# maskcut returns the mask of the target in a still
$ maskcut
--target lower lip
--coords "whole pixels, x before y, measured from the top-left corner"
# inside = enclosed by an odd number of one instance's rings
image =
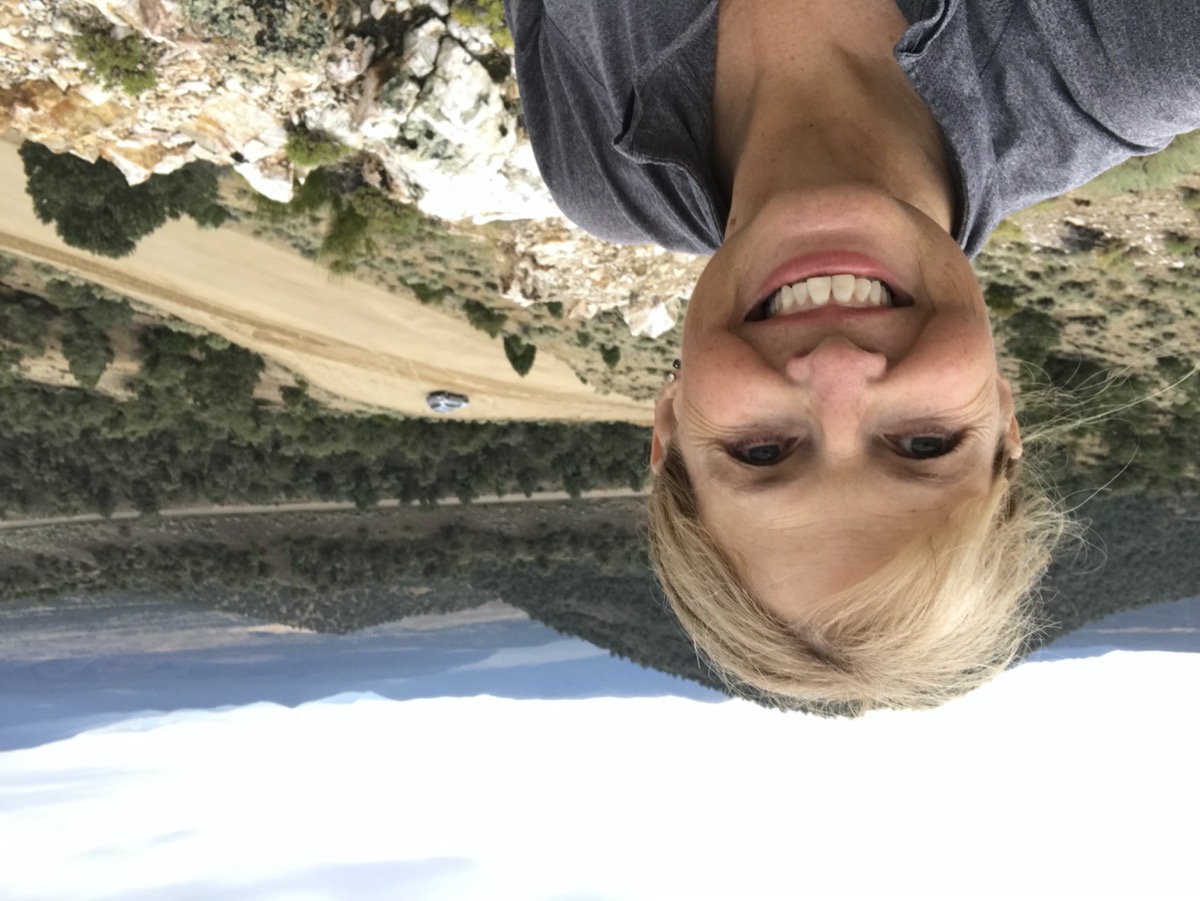
[[[899,287],[893,275],[879,262],[863,254],[846,251],[837,251],[808,254],[792,259],[773,272],[750,301],[745,312],[747,316],[758,305],[781,287],[813,277],[841,274],[849,274],[859,277],[875,279],[886,284],[895,292]],[[857,308],[837,307],[832,309],[850,312],[873,312],[883,308]],[[829,308],[821,308],[795,315],[806,315],[823,311]]]

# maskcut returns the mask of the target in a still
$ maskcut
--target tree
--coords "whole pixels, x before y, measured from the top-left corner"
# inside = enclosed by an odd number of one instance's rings
[[[62,336],[62,350],[67,359],[70,371],[82,386],[94,389],[100,377],[113,359],[113,352],[105,332],[92,326],[83,315],[76,313],[71,318]]]
[[[117,167],[104,159],[91,163],[69,154],[56,154],[39,144],[26,141],[20,149],[27,179],[26,191],[33,200],[35,213],[42,222],[53,223],[59,236],[69,245],[108,257],[123,257],[133,252],[139,240],[162,226],[168,218],[175,219],[186,214],[203,227],[214,227],[224,223],[228,215],[217,199],[216,167],[206,163],[192,163],[168,175],[155,175],[142,184],[131,187]]]
[[[513,368],[523,378],[531,369],[536,355],[536,346],[525,343],[519,335],[509,335],[504,338],[504,347],[506,355]]]
[[[468,299],[463,302],[462,307],[470,323],[473,327],[486,333],[493,338],[499,335],[508,318],[505,312],[491,308],[479,301]]]

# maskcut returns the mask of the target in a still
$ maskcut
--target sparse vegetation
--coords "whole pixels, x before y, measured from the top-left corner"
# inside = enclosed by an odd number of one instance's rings
[[[86,63],[97,78],[110,88],[120,88],[130,95],[135,96],[155,87],[157,83],[155,69],[156,55],[152,44],[135,35],[118,38],[111,34],[100,32],[87,32],[73,37],[72,46],[79,59]]]
[[[471,325],[494,338],[500,334],[508,318],[505,312],[494,309],[474,300],[465,300],[463,304],[463,309]]]
[[[266,223],[279,224],[295,219],[326,223],[324,235],[316,257],[337,275],[353,273],[376,253],[376,240],[385,236],[390,239],[403,239],[415,233],[420,223],[420,215],[414,208],[395,202],[380,191],[364,183],[359,173],[322,166],[309,174],[303,183],[297,186],[292,200],[285,205],[259,196],[255,214]]]
[[[1036,308],[1023,307],[1006,318],[1003,323],[1006,351],[1026,366],[1029,373],[1034,373],[1046,360],[1050,352],[1060,344],[1061,327],[1052,316]],[[1036,376],[1029,374],[1028,378],[1036,381]]]
[[[1172,232],[1164,236],[1164,247],[1168,253],[1185,260],[1195,259],[1200,253],[1200,244],[1195,240],[1187,236]]]
[[[288,158],[297,165],[308,167],[328,166],[340,162],[354,151],[326,132],[295,129],[289,132],[286,147]]]
[[[502,0],[455,0],[450,15],[464,25],[480,25],[487,28],[493,40],[500,49],[509,50],[513,47],[511,35],[507,27]]]

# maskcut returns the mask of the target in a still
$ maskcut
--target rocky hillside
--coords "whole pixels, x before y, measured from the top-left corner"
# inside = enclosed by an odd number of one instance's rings
[[[504,298],[521,306],[554,301],[579,320],[617,309],[635,335],[655,338],[671,329],[696,271],[696,261],[650,247],[616,251],[564,223],[541,182],[521,120],[508,36],[498,0],[136,0],[0,0],[0,134],[8,133],[92,160],[109,159],[134,185],[199,159],[234,168],[257,192],[284,202],[310,171],[338,156],[358,154],[367,182],[447,223],[511,222],[505,233],[513,277],[503,287]]]
[[[272,199],[289,200],[297,167],[286,151],[290,129],[318,132],[379,159],[393,194],[444,220],[538,218],[554,215],[553,204],[539,180],[527,140],[519,135],[517,98],[509,57],[496,41],[507,36],[486,24],[486,13],[474,5],[404,1],[355,3],[200,0],[6,0],[0,10],[0,132],[11,128],[53,149],[113,161],[133,184],[199,159],[234,166],[254,187]]]

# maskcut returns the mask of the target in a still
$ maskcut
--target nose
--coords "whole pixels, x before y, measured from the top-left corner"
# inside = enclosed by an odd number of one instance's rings
[[[793,384],[804,390],[826,448],[830,453],[842,455],[851,453],[860,443],[861,421],[870,387],[884,377],[887,369],[887,358],[882,354],[866,350],[841,337],[834,336],[826,339],[811,352],[791,358],[786,365],[786,375]]]

